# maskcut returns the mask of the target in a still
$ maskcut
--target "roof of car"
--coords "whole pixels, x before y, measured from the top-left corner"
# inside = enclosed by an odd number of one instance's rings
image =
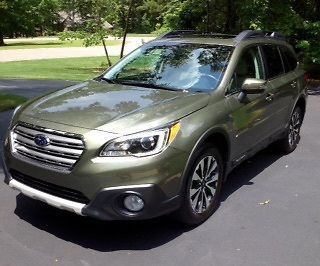
[[[199,32],[188,30],[184,30],[180,31],[173,31],[165,34],[154,41],[169,43],[199,43],[203,44],[216,45],[235,46],[241,43],[247,42],[252,43],[274,43],[278,42],[285,43],[285,37],[281,34],[276,32],[264,31],[257,31],[249,30],[243,31],[237,35],[232,35],[216,33]]]

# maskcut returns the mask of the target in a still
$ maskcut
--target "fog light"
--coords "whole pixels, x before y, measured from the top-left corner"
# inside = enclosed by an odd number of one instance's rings
[[[135,195],[131,194],[133,195],[126,196],[124,200],[124,206],[130,211],[137,212],[142,210],[144,206],[144,202],[139,196]]]

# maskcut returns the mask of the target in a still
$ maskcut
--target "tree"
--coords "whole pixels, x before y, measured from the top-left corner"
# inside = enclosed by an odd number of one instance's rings
[[[133,7],[133,2],[134,4],[133,0],[130,0],[128,6],[128,10],[126,15],[126,19],[125,19],[126,21],[123,34],[122,46],[121,47],[120,58],[124,57],[123,56],[125,44],[130,22],[132,9]]]
[[[14,37],[19,36],[34,36],[40,33],[42,33],[49,29],[54,32],[58,24],[59,19],[58,14],[58,5],[56,0],[14,0],[16,1],[8,0],[0,0],[0,45],[4,45],[4,36]]]
[[[0,2],[0,17],[4,18],[2,19],[4,20],[6,18],[6,14],[8,7],[6,1],[2,0]],[[4,37],[5,31],[4,33],[5,28],[5,24],[4,21],[0,22],[0,46],[6,45],[4,43]]]
[[[137,17],[137,8],[141,5],[143,1],[141,0],[116,0],[114,1],[115,7],[114,12],[110,13],[111,14],[107,17],[112,22],[115,27],[115,29],[114,34],[119,37],[122,37],[122,44],[121,48],[120,57],[121,59],[123,57],[124,49],[126,41],[127,33],[134,28],[135,28],[135,21]]]
[[[109,0],[110,1],[102,0],[88,0],[86,1],[74,1],[74,7],[73,14],[79,14],[83,22],[77,27],[79,28],[75,31],[66,31],[59,34],[59,39],[64,40],[80,39],[84,40],[84,46],[88,46],[95,45],[101,43],[103,45],[109,67],[112,65],[105,42],[105,38],[106,39],[110,33],[110,29],[108,29],[106,25],[108,25],[106,19],[108,15],[114,8],[114,2]]]

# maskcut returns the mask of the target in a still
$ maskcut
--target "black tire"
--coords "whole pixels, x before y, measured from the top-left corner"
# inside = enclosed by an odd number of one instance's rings
[[[289,125],[284,138],[278,141],[278,146],[279,150],[283,153],[288,154],[294,151],[296,148],[300,140],[300,131],[303,120],[303,114],[302,110],[298,105],[294,110],[290,118],[290,120]]]
[[[220,204],[219,198],[223,181],[223,163],[219,150],[213,146],[203,146],[194,153],[190,162],[186,175],[187,180],[183,191],[181,208],[175,213],[176,218],[180,221],[188,225],[199,225],[205,221],[213,214]],[[191,188],[193,191],[197,190],[200,192],[191,194]],[[201,170],[201,163],[203,163],[203,170]],[[214,194],[212,196],[212,192],[215,187]],[[200,174],[206,178],[201,178]],[[216,162],[216,169],[215,166],[214,162]],[[202,196],[202,202],[200,201]],[[204,173],[204,169],[206,169]]]

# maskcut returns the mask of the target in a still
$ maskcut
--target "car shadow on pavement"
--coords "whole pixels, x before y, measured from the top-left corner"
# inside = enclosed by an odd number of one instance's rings
[[[271,165],[283,156],[279,151],[278,153],[274,143],[268,147],[259,152],[251,158],[245,161],[235,168],[229,175],[227,181],[223,184],[223,188],[221,194],[221,202],[225,201],[230,195],[239,189],[243,186],[254,185],[253,179],[260,173],[265,169]]]
[[[106,252],[121,250],[149,250],[167,243],[184,233],[192,229],[177,222],[170,217],[166,216],[154,219],[143,221],[102,221],[87,217],[82,217],[75,214],[52,207],[42,202],[29,198],[20,193],[16,198],[17,206],[16,204],[15,214],[38,229],[43,230],[61,239],[81,246],[87,248],[99,251]]]
[[[54,235],[59,238],[87,248],[104,252],[120,250],[148,250],[162,245],[172,240],[193,228],[186,226],[173,220],[170,216],[166,216],[155,219],[144,221],[101,221],[76,215],[69,212],[57,209],[46,204],[19,194],[16,199],[17,203],[15,213],[19,217],[39,229]],[[222,196],[222,201],[226,200],[231,194],[243,186],[254,184],[251,180],[281,157],[269,148],[267,148],[235,169],[230,175],[228,180],[224,185]]]

